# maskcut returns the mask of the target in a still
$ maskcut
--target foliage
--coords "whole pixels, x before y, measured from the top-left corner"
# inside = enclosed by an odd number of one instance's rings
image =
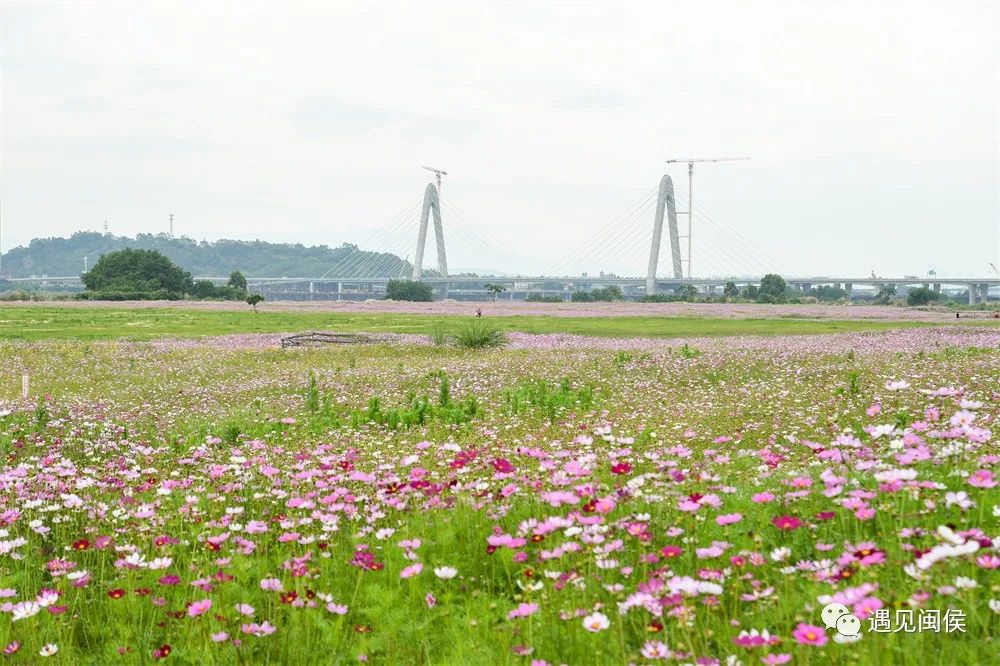
[[[736,284],[732,281],[727,281],[724,286],[723,291],[723,295],[730,298],[739,296],[739,289]]]
[[[242,272],[238,270],[231,271],[227,285],[242,292],[247,292],[247,282],[246,278]]]
[[[590,386],[573,388],[568,378],[563,378],[558,385],[554,386],[542,379],[523,382],[515,388],[503,392],[502,399],[508,411],[515,415],[533,412],[547,418],[551,424],[556,418],[568,410],[590,410],[594,404],[594,389]]]
[[[891,283],[889,284],[881,284],[877,285],[877,290],[873,302],[876,304],[890,304],[895,298],[897,290],[896,285]]]
[[[697,287],[694,285],[689,283],[685,283],[680,285],[675,289],[675,293],[680,300],[687,301],[692,301],[697,297],[698,293]]]
[[[176,300],[186,296],[202,299],[214,299],[237,300],[242,298],[245,292],[230,285],[217,287],[210,279],[193,281],[189,273],[172,263],[167,257],[153,250],[127,248],[122,250],[103,255],[90,271],[82,275],[82,280],[87,290],[77,297],[89,300]]]
[[[402,301],[429,302],[433,300],[433,291],[430,285],[419,281],[403,280],[392,280],[387,283],[386,288],[385,298],[391,300]]]
[[[787,285],[785,281],[780,275],[771,273],[766,275],[762,278],[757,297],[758,302],[775,303],[779,303],[784,302]]]
[[[447,326],[441,322],[437,322],[432,326],[429,334],[429,338],[432,344],[436,346],[442,346],[446,344],[450,337]]]
[[[907,304],[911,306],[916,306],[925,305],[932,302],[937,301],[939,297],[939,293],[928,287],[909,288],[907,295]]]
[[[848,297],[847,291],[838,285],[820,285],[811,289],[810,293],[815,296],[818,300],[829,302],[845,299]]]
[[[320,396],[315,373],[310,369],[308,383],[306,390],[304,403],[308,412],[315,413],[319,410],[320,402]]]
[[[388,277],[409,274],[412,264],[392,254],[362,251],[355,245],[346,243],[335,249],[325,245],[278,244],[259,241],[221,240],[209,242],[183,237],[172,237],[166,234],[140,234],[133,238],[95,232],[76,232],[69,238],[36,238],[29,245],[12,248],[3,255],[2,266],[14,277],[29,277],[33,275],[64,275],[69,267],[83,267],[85,256],[92,261],[99,256],[127,248],[156,250],[194,275],[225,275],[238,268],[256,276],[283,277],[307,277],[346,270],[366,276]]]
[[[492,294],[494,302],[495,300],[496,302],[498,295],[506,290],[506,286],[498,283],[487,283],[484,285],[484,289]]]
[[[177,266],[161,253],[151,250],[127,248],[123,250],[103,255],[91,270],[81,276],[86,289],[91,292],[154,292],[163,291],[178,295],[192,293],[194,286],[190,273]]]
[[[472,349],[494,348],[504,346],[507,342],[506,336],[502,330],[489,323],[481,321],[474,321],[461,328],[454,336],[455,343],[460,347]]]
[[[624,298],[622,291],[617,285],[609,285],[604,287],[592,289],[590,292],[582,291],[576,291],[571,294],[571,300],[575,302],[609,302],[621,300]]]
[[[543,294],[538,292],[529,292],[525,298],[525,302],[548,303],[559,303],[563,302],[563,298],[556,295]]]
[[[257,305],[265,300],[263,296],[257,293],[252,293],[247,296],[245,302],[250,305],[254,312],[257,312]]]

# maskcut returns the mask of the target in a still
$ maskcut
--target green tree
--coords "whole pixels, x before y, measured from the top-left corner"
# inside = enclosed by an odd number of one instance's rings
[[[910,289],[907,294],[907,305],[914,306],[924,305],[938,300],[939,294],[930,288],[924,287]]]
[[[821,285],[810,290],[812,294],[822,301],[836,301],[847,297],[847,292],[838,285]]]
[[[164,255],[154,250],[148,250],[128,248],[102,255],[92,269],[82,275],[82,280],[87,290],[95,292],[128,292],[139,293],[166,292],[176,295],[190,293],[194,285],[190,274],[172,262]]]
[[[421,302],[429,302],[433,300],[433,291],[430,285],[421,282],[408,280],[392,280],[387,283],[385,298],[391,300]]]
[[[219,291],[211,280],[198,280],[194,282],[192,290],[190,292],[192,296],[203,299],[206,298],[214,298],[219,296]]]
[[[616,285],[610,285],[597,289],[593,289],[591,292],[592,301],[610,302],[624,299],[623,291]]]
[[[698,294],[697,287],[692,284],[686,283],[680,285],[675,289],[675,293],[680,300],[689,301],[694,300]]]
[[[727,297],[737,297],[739,294],[739,289],[736,284],[732,281],[727,281],[724,286],[723,295]]]
[[[251,306],[254,312],[257,312],[257,305],[265,300],[260,294],[255,293],[253,294],[249,294],[246,299],[247,304]]]
[[[495,283],[486,283],[484,286],[485,290],[491,293],[493,297],[493,301],[496,301],[500,293],[506,290],[506,287],[503,285]]]
[[[231,271],[227,285],[241,291],[246,292],[247,290],[247,282],[246,278],[242,272],[238,270]]]
[[[888,304],[892,302],[896,295],[896,285],[892,284],[877,284],[878,289],[873,300],[874,304]]]
[[[761,302],[780,303],[784,301],[786,288],[787,286],[785,281],[779,274],[767,274],[762,278],[757,297],[757,300]]]

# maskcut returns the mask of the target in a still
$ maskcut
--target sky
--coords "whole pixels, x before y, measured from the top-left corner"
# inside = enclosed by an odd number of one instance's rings
[[[1000,2],[866,2],[538,3],[1,2],[0,12],[0,248],[104,226],[117,235],[167,231],[170,212],[178,235],[369,247],[412,254],[418,222],[414,209],[430,177],[423,164],[444,169],[445,235],[450,267],[544,273],[582,255],[594,271],[646,265],[652,217],[645,208],[626,223],[614,221],[670,173],[686,211],[687,166],[665,164],[671,158],[747,156],[750,160],[695,165],[694,207],[712,218],[694,217],[692,268],[696,275],[747,274],[766,266],[790,275],[987,275],[990,261],[1000,263]],[[610,238],[626,239],[612,253]],[[661,275],[670,254],[661,252]]]

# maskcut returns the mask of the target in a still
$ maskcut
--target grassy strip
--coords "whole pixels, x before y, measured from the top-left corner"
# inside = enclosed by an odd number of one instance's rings
[[[468,317],[434,315],[295,312],[236,312],[170,309],[55,308],[0,308],[0,338],[31,341],[65,339],[90,340],[116,339],[147,340],[165,336],[188,337],[242,333],[294,332],[308,330],[385,332],[429,334],[438,327],[472,319]],[[898,329],[934,325],[927,322],[897,321],[777,319],[749,319],[651,316],[607,317],[506,316],[488,319],[492,325],[502,330],[532,333],[564,333],[608,337],[671,337],[749,335],[812,334]],[[976,323],[990,325],[988,320]]]

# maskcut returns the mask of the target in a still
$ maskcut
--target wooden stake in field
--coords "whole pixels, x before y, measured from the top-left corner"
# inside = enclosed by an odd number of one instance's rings
[[[27,400],[29,396],[29,373],[22,373],[22,399]]]

